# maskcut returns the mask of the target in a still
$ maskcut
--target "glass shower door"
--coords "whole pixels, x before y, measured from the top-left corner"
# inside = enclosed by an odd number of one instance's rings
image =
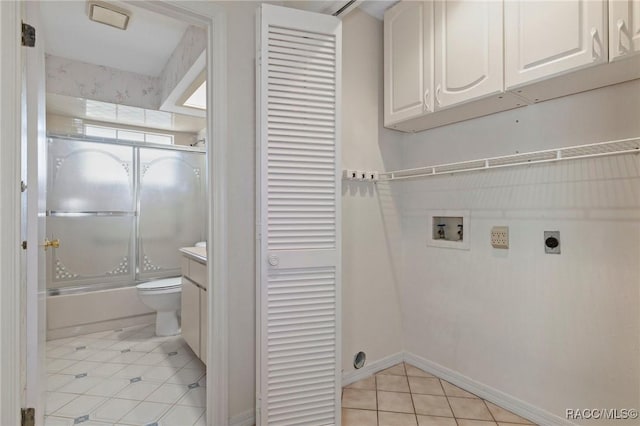
[[[161,276],[180,275],[180,257],[178,251],[181,247],[191,246],[205,238],[205,175],[205,156],[201,153],[148,148],[139,148],[140,164],[139,187],[139,213],[138,262],[140,266],[138,278],[142,280]]]
[[[181,275],[179,248],[193,245],[205,237],[205,157],[203,152],[186,150],[178,147],[160,148],[54,137],[49,139],[49,169],[47,229],[51,240],[60,239],[60,247],[50,250],[48,289],[91,286],[95,289],[125,285],[156,278]]]
[[[60,247],[49,251],[48,288],[72,287],[99,284],[132,283],[135,278],[134,242],[135,230],[135,163],[133,147],[58,138],[50,138],[49,143],[49,159],[48,210],[47,230],[51,240],[60,239]]]

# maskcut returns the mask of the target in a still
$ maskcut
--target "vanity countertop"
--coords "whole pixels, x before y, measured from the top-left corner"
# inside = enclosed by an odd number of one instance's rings
[[[202,263],[207,263],[207,254],[206,247],[185,247],[178,250],[183,254],[192,259]]]

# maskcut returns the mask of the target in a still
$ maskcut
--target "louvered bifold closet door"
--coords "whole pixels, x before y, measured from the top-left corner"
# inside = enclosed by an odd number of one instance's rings
[[[340,295],[340,207],[341,187],[339,131],[339,114],[341,43],[341,23],[336,17],[262,4],[259,17],[257,91],[258,145],[257,227],[258,231],[257,306],[257,424],[273,426],[314,425],[340,425]]]

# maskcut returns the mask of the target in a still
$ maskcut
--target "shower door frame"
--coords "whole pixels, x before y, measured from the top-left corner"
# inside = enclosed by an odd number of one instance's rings
[[[207,28],[207,105],[207,197],[209,253],[214,253],[208,260],[208,278],[210,283],[208,295],[210,336],[207,360],[207,425],[228,426],[228,345],[227,212],[227,169],[226,165],[227,133],[227,40],[226,15],[224,7],[210,2],[182,2],[178,0],[146,2],[124,0],[139,7]],[[0,53],[3,58],[0,85],[0,140],[0,207],[1,240],[0,246],[0,309],[3,325],[0,331],[0,346],[4,348],[0,363],[0,424],[21,424],[21,408],[25,408],[23,396],[26,384],[24,374],[27,346],[30,351],[38,349],[21,330],[21,324],[27,312],[26,300],[22,293],[22,284],[26,271],[20,268],[21,247],[20,242],[21,211],[20,198],[21,125],[22,79],[23,71],[20,58],[23,54],[20,38],[22,15],[22,5],[18,2],[0,2]],[[27,226],[33,227],[38,225],[28,220]]]
[[[144,273],[141,257],[142,237],[140,232],[142,215],[141,202],[141,150],[147,149],[184,152],[206,156],[206,149],[184,145],[177,145],[161,144],[86,136],[55,133],[47,133],[48,144],[54,140],[100,144],[125,147],[131,149],[132,169],[133,174],[131,192],[132,201],[130,211],[84,211],[74,212],[53,210],[47,205],[47,219],[51,217],[122,217],[127,216],[134,217],[130,237],[131,255],[130,266],[132,270],[129,275],[114,279],[110,279],[105,276],[80,279],[80,283],[47,287],[47,296],[73,294],[82,292],[120,288],[137,284],[151,280],[172,277],[180,274],[180,266],[171,271],[162,271],[154,274]],[[48,283],[53,284],[54,275],[53,270],[55,263],[52,257],[47,260]],[[53,165],[52,156],[48,155],[49,159],[49,173],[47,185],[48,194],[53,189],[50,185],[53,181]],[[208,192],[207,182],[202,182],[204,195],[202,205],[204,206]],[[207,239],[205,225],[203,232],[196,241]],[[50,234],[49,238],[53,240],[62,236]],[[49,235],[52,227],[47,226]],[[205,170],[207,166],[205,157]],[[54,256],[53,252],[48,256]]]

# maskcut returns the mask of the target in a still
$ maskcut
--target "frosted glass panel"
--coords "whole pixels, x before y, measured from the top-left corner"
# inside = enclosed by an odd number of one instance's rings
[[[49,210],[69,212],[96,211],[134,211],[133,174],[133,147],[94,143],[82,141],[58,139],[51,139],[49,143],[50,173],[47,205]]]
[[[179,248],[193,245],[204,238],[204,155],[180,151],[140,148],[140,192],[139,249],[140,277],[145,278],[172,271],[180,274],[180,257],[178,253]]]
[[[135,263],[132,249],[134,224],[135,217],[107,217],[91,216],[87,217],[48,217],[47,228],[49,239],[60,239],[60,247],[48,250],[50,263],[48,270],[50,277],[49,288],[84,285],[95,283],[133,282],[135,274]]]
[[[55,137],[49,140],[50,172],[48,186],[48,211],[47,226],[50,240],[60,239],[60,248],[50,250],[48,256],[50,270],[47,288],[55,288],[100,285],[129,285],[152,278],[180,275],[180,248],[193,245],[204,239],[205,231],[205,153],[166,149],[159,149],[108,143],[93,142]]]

